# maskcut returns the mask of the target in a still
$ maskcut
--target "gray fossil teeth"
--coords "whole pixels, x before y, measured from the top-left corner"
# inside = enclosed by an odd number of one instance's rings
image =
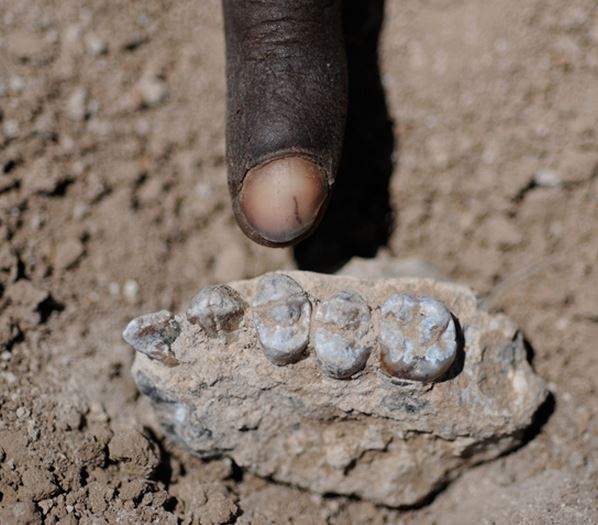
[[[370,309],[366,301],[358,293],[351,291],[341,291],[317,305],[315,317],[318,325],[314,333],[314,347],[317,359],[323,372],[330,377],[340,379],[347,378],[355,374],[364,368],[372,349],[372,345],[367,339],[371,323]]]
[[[456,328],[450,312],[443,303],[431,297],[416,296],[400,293],[394,293],[382,304],[379,337],[381,349],[380,357],[382,369],[393,377],[424,382],[429,382],[438,378],[447,371],[455,359],[457,351]]]
[[[265,356],[273,363],[277,365],[284,365],[296,362],[303,358],[309,341],[309,337],[311,310],[311,304],[305,291],[295,280],[286,275],[278,273],[271,273],[263,276],[258,282],[257,289],[252,305],[252,318]]]
[[[178,364],[176,357],[171,347],[181,332],[180,326],[172,313],[166,310],[161,311],[141,316],[134,319],[128,324],[123,333],[124,340],[129,344],[138,352],[142,353],[155,360],[159,361],[168,366],[174,366]]]
[[[235,331],[240,325],[244,315],[246,305],[240,294],[228,285],[220,284],[208,286],[202,289],[192,301],[186,312],[187,319],[190,323],[200,325],[209,337],[215,337],[224,333]]]

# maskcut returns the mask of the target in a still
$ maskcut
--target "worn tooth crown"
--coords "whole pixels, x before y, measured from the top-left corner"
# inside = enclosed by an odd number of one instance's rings
[[[365,339],[369,332],[371,323],[371,316],[369,307],[363,297],[352,291],[342,291],[321,302],[317,307],[315,317],[318,324],[314,334],[314,347],[317,359],[323,372],[330,377],[341,379],[350,377],[364,368],[372,349],[371,343]]]
[[[271,362],[277,365],[283,365],[296,362],[304,357],[309,340],[311,309],[311,304],[306,293],[300,285],[292,278],[283,274],[273,273],[262,277],[258,283],[256,294],[253,301],[252,318],[264,353]]]
[[[166,310],[141,316],[134,319],[128,324],[123,333],[124,340],[133,347],[136,351],[144,354],[169,366],[173,366],[179,364],[173,352],[171,346],[180,334],[181,330],[180,326],[172,313]]]
[[[393,377],[426,382],[436,379],[446,372],[455,359],[457,351],[456,328],[450,312],[441,302],[433,298],[424,296],[418,297],[396,292],[382,304],[379,339],[380,343],[380,357],[382,369]]]
[[[221,334],[234,331],[239,328],[245,312],[245,303],[239,294],[228,285],[220,284],[204,287],[192,301],[186,313],[187,318],[190,323],[200,325],[209,337],[215,337]]]
[[[379,311],[379,325],[374,328],[371,310],[366,299],[352,289],[339,291],[317,304],[312,328],[311,316],[312,306],[308,294],[297,281],[285,274],[271,273],[263,276],[257,283],[249,315],[264,354],[273,364],[281,366],[297,362],[306,356],[312,330],[314,349],[318,365],[325,375],[338,379],[348,379],[364,369],[375,344],[380,345],[380,365],[385,374],[402,379],[425,382],[433,381],[445,373],[454,361],[457,353],[456,327],[454,318],[442,302],[431,297],[395,292],[385,300]],[[185,313],[190,324],[199,326],[211,339],[241,329],[247,305],[239,293],[228,285],[218,284],[201,289]],[[169,366],[179,364],[171,347],[181,332],[181,327],[171,312],[163,311],[142,316],[131,321],[123,333],[124,339],[136,350]]]

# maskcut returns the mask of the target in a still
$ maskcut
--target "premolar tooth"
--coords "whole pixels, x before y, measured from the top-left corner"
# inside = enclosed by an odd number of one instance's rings
[[[316,319],[319,324],[314,333],[314,347],[318,361],[323,372],[328,376],[339,379],[348,378],[363,369],[371,352],[371,346],[366,337],[370,329],[371,319],[370,310],[365,300],[358,294],[352,291],[341,291],[319,304],[316,310]]]
[[[179,335],[181,330],[179,324],[172,313],[166,310],[141,316],[134,319],[128,324],[123,333],[124,340],[133,347],[136,351],[144,354],[169,366],[173,366],[178,364],[176,357],[171,348],[172,345]]]
[[[231,332],[238,329],[243,317],[245,309],[245,303],[239,294],[229,286],[221,284],[204,287],[192,301],[186,313],[188,321],[193,324],[199,324],[210,337],[215,337],[224,332]]]
[[[263,352],[271,362],[277,365],[284,365],[296,362],[305,356],[305,350],[309,341],[309,334],[311,310],[311,304],[305,291],[295,280],[284,274],[274,273],[263,276],[259,281],[256,294],[252,304],[253,308],[253,320]]]
[[[381,309],[380,333],[379,337],[381,346],[381,365],[383,370],[394,377],[425,382],[433,381],[446,372],[455,359],[457,351],[456,328],[451,314],[444,304],[431,297],[418,297],[396,292],[386,300]]]

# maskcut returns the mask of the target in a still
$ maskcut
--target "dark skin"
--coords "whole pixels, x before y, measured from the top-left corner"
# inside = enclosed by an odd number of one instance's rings
[[[255,242],[272,247],[292,245],[312,234],[324,214],[333,189],[343,146],[347,105],[347,63],[343,30],[343,5],[341,0],[223,0],[227,67],[227,143],[228,179],[235,217],[244,233]]]

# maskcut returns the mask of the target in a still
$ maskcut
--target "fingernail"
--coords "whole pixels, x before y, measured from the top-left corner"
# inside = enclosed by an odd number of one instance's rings
[[[326,199],[327,193],[327,185],[322,170],[314,163],[302,157],[290,156],[270,161],[248,171],[243,183],[240,198],[240,207],[248,224],[258,236],[272,243],[289,243],[312,228]]]

